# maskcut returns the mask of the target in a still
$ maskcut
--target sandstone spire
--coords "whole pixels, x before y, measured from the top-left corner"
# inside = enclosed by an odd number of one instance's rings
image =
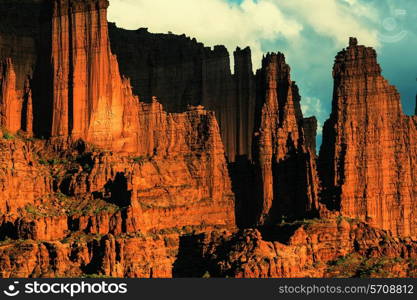
[[[300,98],[296,84],[290,79],[290,67],[286,64],[284,55],[280,53],[269,54],[263,59],[262,68],[257,74],[258,86],[258,108],[256,125],[259,129],[256,135],[254,150],[255,149],[258,168],[258,177],[261,189],[259,196],[261,201],[258,222],[262,224],[270,222],[274,223],[279,220],[299,218],[315,212],[317,208],[317,184],[314,155],[306,145],[303,127],[303,118],[300,106]]]
[[[13,65],[12,60],[8,58],[0,64],[0,125],[12,133],[16,133],[21,127],[21,123],[22,103],[21,99],[20,94],[16,89],[16,76]]]
[[[333,109],[329,120],[325,123],[322,147],[320,153],[320,175],[323,185],[323,199],[331,209],[340,209],[342,214],[367,221],[374,226],[392,230],[395,234],[415,235],[416,231],[416,196],[417,184],[413,177],[417,154],[417,118],[403,115],[400,102],[400,97],[395,87],[382,77],[375,50],[358,44],[356,38],[351,38],[349,46],[336,56],[333,73],[334,83]]]
[[[103,147],[126,151],[134,151],[137,143],[138,109],[138,99],[132,95],[129,81],[120,76],[116,57],[111,53],[108,35],[106,10],[109,4],[107,0],[84,0],[80,1],[68,0],[54,0],[53,5],[52,38],[53,94],[53,105],[52,136],[59,137],[71,136],[75,138],[82,138]]]

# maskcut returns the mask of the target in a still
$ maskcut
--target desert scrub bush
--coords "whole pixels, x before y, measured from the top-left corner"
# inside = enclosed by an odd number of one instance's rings
[[[143,164],[145,162],[150,160],[152,158],[149,156],[135,156],[137,157],[132,157],[131,160],[135,163],[139,164]]]
[[[13,135],[9,132],[5,130],[3,130],[3,139],[8,140],[12,140],[16,137]]]

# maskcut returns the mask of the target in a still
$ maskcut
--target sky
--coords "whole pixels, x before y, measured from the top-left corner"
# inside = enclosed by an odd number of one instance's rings
[[[401,95],[404,112],[410,115],[414,113],[417,88],[417,0],[221,0],[110,0],[109,20],[126,29],[148,28],[150,32],[182,34],[195,38],[207,46],[225,45],[232,55],[236,47],[251,46],[254,69],[260,68],[263,53],[283,51],[292,71],[291,77],[299,86],[302,99],[302,108],[305,117],[315,115],[319,121],[318,143],[321,143],[321,126],[330,114],[333,88],[332,70],[335,54],[347,46],[349,37],[356,36],[360,44],[373,47],[377,50],[379,62],[383,70],[383,74],[391,83],[397,87]]]

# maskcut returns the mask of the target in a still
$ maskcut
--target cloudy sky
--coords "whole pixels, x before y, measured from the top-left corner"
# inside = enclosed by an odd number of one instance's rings
[[[140,27],[148,27],[150,32],[165,33],[169,31],[194,37],[208,46],[224,44],[231,54],[237,46],[242,47],[250,46],[252,50],[254,67],[259,68],[263,53],[280,51],[284,53],[292,69],[292,78],[299,84],[302,98],[304,116],[316,115],[322,125],[327,118],[330,111],[333,84],[331,74],[334,56],[347,45],[349,36],[357,36],[359,43],[377,48],[384,76],[400,90],[405,113],[413,114],[415,105],[415,97],[417,90],[417,60],[416,56],[417,42],[417,0],[247,0],[110,0],[109,20],[126,29],[136,29]]]

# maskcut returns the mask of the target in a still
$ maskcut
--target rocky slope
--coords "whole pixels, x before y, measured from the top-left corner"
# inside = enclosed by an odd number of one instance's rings
[[[207,264],[207,268],[212,276],[226,276],[242,278],[261,278],[340,277],[416,277],[417,240],[408,238],[396,238],[386,231],[375,229],[357,220],[339,217],[328,219],[315,219],[280,225],[275,228],[263,231],[248,229],[232,235],[214,234],[207,236],[202,248],[203,257]]]

